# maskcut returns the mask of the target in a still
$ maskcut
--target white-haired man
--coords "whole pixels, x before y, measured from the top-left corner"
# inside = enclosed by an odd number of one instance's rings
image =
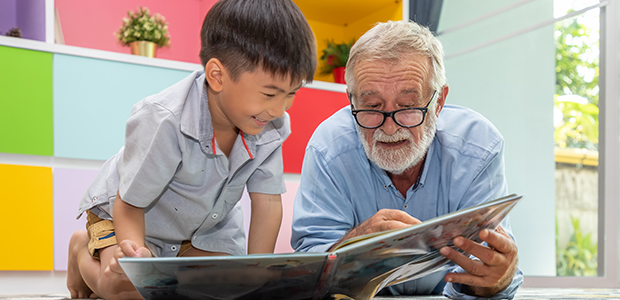
[[[347,88],[351,106],[342,109],[322,123],[315,132],[306,149],[300,185],[295,202],[291,244],[297,251],[308,252],[328,251],[346,239],[364,234],[408,226],[508,194],[503,157],[504,141],[497,129],[481,115],[467,108],[444,104],[449,91],[444,70],[442,45],[429,30],[412,22],[399,21],[378,24],[359,39],[352,49],[346,69]],[[445,246],[440,252],[455,263],[449,271],[432,273],[426,277],[385,288],[380,294],[440,294],[459,299],[494,298],[513,298],[524,277],[517,266],[517,248],[507,218],[496,231],[483,230],[480,235],[486,246],[458,236],[453,244],[480,259],[473,259]]]

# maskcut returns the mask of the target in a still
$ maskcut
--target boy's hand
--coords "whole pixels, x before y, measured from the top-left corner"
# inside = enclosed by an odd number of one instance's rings
[[[111,260],[109,266],[105,271],[106,275],[109,276],[121,277],[123,279],[127,279],[125,273],[118,262],[118,259],[124,257],[153,257],[149,249],[145,247],[139,246],[136,242],[129,240],[122,240],[118,245],[114,253],[114,256]]]

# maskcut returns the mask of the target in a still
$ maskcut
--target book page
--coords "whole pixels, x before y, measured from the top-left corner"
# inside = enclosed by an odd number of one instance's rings
[[[392,284],[414,279],[439,270],[450,261],[439,254],[438,250],[445,246],[453,246],[452,241],[455,237],[460,236],[480,242],[478,234],[484,228],[495,229],[522,196],[511,195],[509,196],[488,202],[429,220],[420,224],[401,229],[360,237],[351,242],[345,241],[346,245],[333,252],[337,257],[334,276],[331,285],[330,294],[337,294],[346,295],[355,299],[367,299],[363,296],[369,291],[377,292],[379,288]],[[389,272],[388,276],[383,275]]]

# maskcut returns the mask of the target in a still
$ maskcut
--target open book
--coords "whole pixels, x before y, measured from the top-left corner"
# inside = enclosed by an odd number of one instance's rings
[[[478,234],[484,228],[495,229],[522,196],[514,194],[442,216],[405,228],[357,237],[344,242],[332,252],[322,253],[254,254],[256,255],[177,258],[122,258],[118,261],[133,284],[145,299],[312,299],[335,298],[370,299],[383,287],[418,278],[448,268],[449,261],[438,252],[441,247],[449,246],[463,252],[451,244],[454,237],[461,236],[480,242]]]

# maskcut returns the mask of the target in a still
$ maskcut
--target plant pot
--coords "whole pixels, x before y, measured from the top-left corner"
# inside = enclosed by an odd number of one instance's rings
[[[332,71],[334,78],[334,82],[336,83],[345,84],[345,67],[336,67],[338,68],[334,68]]]
[[[143,56],[150,57],[152,58],[156,56],[157,46],[154,42],[146,41],[136,41],[129,43],[129,44],[132,54],[137,55]]]

